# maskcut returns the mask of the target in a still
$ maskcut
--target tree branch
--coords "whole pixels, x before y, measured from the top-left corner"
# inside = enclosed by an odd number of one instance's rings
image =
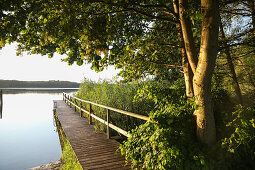
[[[176,20],[171,19],[169,18],[156,16],[151,14],[149,14],[143,11],[141,11],[137,9],[130,7],[125,7],[122,5],[118,5],[120,4],[110,2],[106,2],[102,0],[97,0],[94,2],[102,3],[110,5],[117,7],[119,7],[123,8],[123,11],[132,11],[140,15],[144,16],[148,18],[156,19],[164,21],[171,22],[175,24],[176,24],[180,23]],[[170,13],[176,17],[177,19],[177,14],[169,8],[167,6],[161,5],[143,5],[136,3],[133,4],[133,5],[137,7],[144,8],[166,8],[169,12]],[[126,5],[131,6],[132,4],[128,4]]]
[[[165,44],[160,44],[163,45],[171,47],[182,48],[181,46],[174,44],[169,43]]]
[[[135,4],[138,6],[144,8],[164,8],[168,11],[164,11],[164,12],[173,16],[176,18],[179,16],[173,11],[173,10],[168,7],[164,5],[145,5]]]
[[[232,11],[222,10],[222,12],[234,15],[248,16],[251,16],[251,14],[247,13],[241,13]]]
[[[147,26],[143,24],[141,24],[137,22],[132,22],[135,24],[142,27],[154,30],[158,30],[160,31],[163,30],[167,30],[163,28],[165,27],[164,26],[160,28],[152,27]]]
[[[151,61],[150,62],[154,64],[166,66],[170,67],[183,68],[183,66],[175,65],[168,64],[164,63],[159,63]]]
[[[179,22],[175,20],[169,18],[161,17],[149,14],[145,12],[137,10],[138,9],[132,8],[126,8],[129,10],[134,11],[134,12],[143,16],[148,17],[146,18],[156,19],[169,22],[176,24],[180,23]]]
[[[232,37],[227,37],[226,39],[221,41],[221,42],[224,41],[234,41],[239,38],[246,35],[247,34],[255,31],[255,28],[251,28],[251,29],[246,30],[241,33],[236,35]]]

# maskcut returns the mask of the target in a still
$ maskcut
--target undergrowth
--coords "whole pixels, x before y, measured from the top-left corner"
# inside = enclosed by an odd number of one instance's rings
[[[147,81],[124,84],[103,81],[98,83],[85,80],[82,84],[76,96],[83,99],[129,111],[139,114],[148,115],[151,121],[145,122],[127,119],[127,117],[116,114],[111,114],[113,122],[120,124],[120,127],[130,131],[131,135],[120,147],[121,152],[135,169],[233,169],[255,169],[255,110],[254,106],[247,107],[241,106],[235,106],[230,102],[228,92],[218,87],[212,90],[217,133],[217,144],[211,147],[206,146],[200,143],[196,137],[196,124],[193,112],[197,107],[192,99],[185,98],[185,86],[182,80],[178,80],[173,82],[147,80]],[[104,110],[94,108],[95,114],[103,117],[106,115]],[[100,129],[100,124],[96,122],[96,127]]]

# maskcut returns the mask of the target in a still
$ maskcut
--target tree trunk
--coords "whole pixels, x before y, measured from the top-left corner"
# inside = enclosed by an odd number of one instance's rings
[[[183,33],[183,37],[186,53],[188,58],[189,64],[193,72],[194,73],[195,73],[198,59],[197,58],[197,54],[194,41],[192,29],[191,22],[189,16],[187,16],[187,11],[186,11],[188,3],[188,0],[179,0],[179,13],[181,25],[182,33]]]
[[[219,9],[218,0],[201,0],[202,20],[202,24],[201,43],[199,56],[198,63],[196,71],[194,75],[193,84],[196,103],[200,108],[193,113],[196,117],[197,125],[197,135],[199,139],[204,143],[208,145],[213,145],[216,141],[216,133],[214,116],[213,109],[212,97],[211,92],[211,85],[213,70],[214,70],[217,53],[218,38],[219,24],[220,17],[219,16]]]
[[[248,0],[248,4],[251,14],[253,28],[255,28],[255,9],[254,0]]]
[[[230,49],[228,45],[225,41],[224,40],[223,43],[224,47],[224,51],[226,55],[227,61],[227,63],[229,67],[231,76],[233,80],[233,83],[236,95],[239,103],[242,104],[243,104],[241,91],[240,88],[237,78],[234,66],[232,60],[231,54],[230,53]],[[226,38],[225,35],[222,23],[220,21],[220,29],[221,35],[223,40]]]
[[[194,96],[193,81],[193,77],[194,75],[190,66],[186,55],[185,48],[183,48],[181,49],[182,53],[182,63],[184,75],[185,82],[186,92],[186,96],[189,98],[193,98]]]
[[[194,97],[193,82],[193,73],[189,64],[185,49],[184,42],[182,34],[182,30],[180,24],[178,23],[177,22],[176,26],[178,30],[178,36],[180,44],[182,57],[182,63],[184,75],[185,83],[186,95],[188,98],[192,98]],[[179,14],[178,0],[173,0],[174,13]]]

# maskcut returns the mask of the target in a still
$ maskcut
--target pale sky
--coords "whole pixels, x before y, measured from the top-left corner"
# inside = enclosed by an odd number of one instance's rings
[[[79,66],[74,63],[71,67],[65,62],[60,62],[61,58],[67,58],[56,53],[53,58],[48,58],[48,56],[34,55],[27,55],[24,52],[23,56],[16,56],[16,44],[6,45],[1,51],[0,49],[0,79],[11,80],[39,81],[58,80],[81,82],[85,77],[90,80],[97,81],[100,79],[112,79],[118,72],[113,66],[109,67],[105,71],[98,73],[90,69],[90,65],[85,65]]]

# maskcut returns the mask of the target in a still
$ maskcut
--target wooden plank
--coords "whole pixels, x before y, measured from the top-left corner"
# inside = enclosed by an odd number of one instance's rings
[[[58,118],[60,122],[64,132],[70,143],[75,153],[78,160],[83,168],[84,169],[131,169],[130,166],[125,166],[125,158],[120,153],[116,151],[119,146],[118,142],[112,139],[107,139],[105,133],[96,133],[94,129],[93,125],[89,125],[89,121],[84,118],[81,118],[79,113],[73,112],[75,111],[62,101],[58,100],[53,102],[56,102],[56,113],[58,114]]]

